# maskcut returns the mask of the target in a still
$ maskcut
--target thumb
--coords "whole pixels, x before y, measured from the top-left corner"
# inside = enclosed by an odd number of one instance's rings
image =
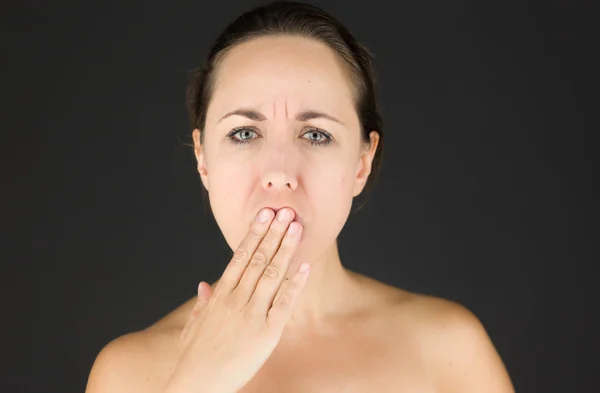
[[[211,287],[207,282],[201,281],[198,286],[198,293],[196,301],[188,317],[185,325],[180,334],[180,341],[183,341],[194,324],[199,315],[208,303],[212,295],[212,291]]]
[[[199,307],[202,307],[206,305],[212,295],[212,290],[211,286],[207,283],[203,281],[201,281],[198,286],[198,293],[196,305]]]

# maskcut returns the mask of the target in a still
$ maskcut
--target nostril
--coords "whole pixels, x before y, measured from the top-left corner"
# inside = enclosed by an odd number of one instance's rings
[[[288,182],[287,184],[286,182],[286,186],[289,188],[293,188],[291,186],[291,183]],[[268,187],[272,187],[274,186],[272,182],[268,182]]]

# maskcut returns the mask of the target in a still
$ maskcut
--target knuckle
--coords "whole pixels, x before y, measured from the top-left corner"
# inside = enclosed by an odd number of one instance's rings
[[[289,283],[287,289],[288,287],[288,291],[292,292],[296,292],[299,291],[302,285],[300,280],[295,279],[291,279]]]
[[[251,261],[251,265],[260,266],[264,266],[267,260],[267,258],[265,254],[262,250],[257,250],[252,257]]]
[[[281,253],[292,253],[295,247],[294,242],[294,240],[288,237],[285,237],[282,242],[279,248],[278,252]]]
[[[285,228],[279,229],[281,228],[278,228],[272,227],[270,230],[272,234],[276,236],[277,238],[281,238],[285,233]]]
[[[244,245],[240,245],[236,250],[232,258],[234,262],[241,262],[247,260],[247,258],[249,253],[247,247]]]
[[[291,297],[287,294],[284,293],[283,295],[282,293],[277,303],[277,306],[281,308],[286,308],[290,307],[291,303]]]
[[[251,225],[250,230],[251,233],[256,236],[262,236],[264,233],[264,231],[262,227],[256,224],[252,224],[254,225]]]
[[[190,318],[195,319],[200,315],[202,311],[201,308],[196,305],[192,310],[190,314]]]
[[[280,277],[281,273],[280,269],[277,267],[273,265],[268,265],[265,270],[263,274],[267,278],[275,280]]]

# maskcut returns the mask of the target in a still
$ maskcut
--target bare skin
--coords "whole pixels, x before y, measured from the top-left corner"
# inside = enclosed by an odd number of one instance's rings
[[[240,392],[244,393],[307,392],[449,392],[515,392],[502,362],[477,319],[463,307],[447,300],[408,292],[346,269],[353,288],[348,294],[348,304],[354,304],[345,313],[322,323],[318,328],[302,331],[286,330],[278,346],[260,371]],[[161,392],[176,364],[179,335],[195,302],[195,296],[146,329],[119,337],[106,346],[96,360],[86,392]],[[210,285],[215,290],[218,280]]]
[[[299,37],[269,37],[252,40],[231,50],[219,66],[214,95],[207,112],[204,143],[200,143],[200,129],[192,130],[200,178],[209,195],[212,212],[231,250],[237,249],[260,208],[288,206],[294,210],[303,228],[302,239],[293,255],[288,272],[294,272],[304,260],[311,265],[310,277],[291,313],[278,346],[241,392],[371,392],[510,393],[514,391],[503,365],[480,322],[464,307],[446,300],[410,293],[345,269],[339,257],[336,240],[348,217],[353,198],[361,193],[368,179],[379,138],[376,129],[369,133],[369,144],[363,144],[348,77],[335,55],[326,45]],[[177,363],[179,338],[196,298],[185,303],[147,329],[122,336],[108,344],[98,355],[89,377],[87,393],[108,392],[162,392]],[[329,116],[313,117],[315,110]],[[382,245],[392,252],[394,245]]]

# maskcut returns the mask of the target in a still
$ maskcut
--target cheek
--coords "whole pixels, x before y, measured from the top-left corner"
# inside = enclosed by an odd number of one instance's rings
[[[239,207],[239,199],[245,188],[245,183],[248,182],[248,172],[241,168],[230,166],[220,165],[219,167],[211,168],[209,175],[209,179],[211,199],[215,200],[215,206],[225,204],[233,205],[231,207]]]
[[[247,213],[245,209],[251,190],[251,184],[253,180],[248,168],[242,168],[232,165],[219,165],[221,166],[211,168],[209,179],[210,189],[209,196],[211,208],[216,221],[227,242],[232,249],[236,249],[238,244],[242,241],[245,235],[244,228],[240,223],[248,220]]]
[[[339,184],[338,184],[341,189],[345,189],[346,187],[346,183],[347,183],[346,179],[346,175],[342,175],[339,180]]]
[[[331,199],[339,201],[348,197],[352,198],[353,178],[352,168],[340,163],[331,163],[334,165],[320,166],[316,167],[311,173],[307,173],[306,178],[307,185],[313,189],[312,191],[318,192],[320,194],[324,194],[327,199]]]
[[[345,161],[338,158],[324,162],[300,165],[296,175],[299,187],[296,194],[291,197],[291,201],[297,203],[307,214],[308,221],[305,230],[302,254],[307,253],[312,255],[330,246],[335,240],[348,219],[352,204],[352,172],[349,165],[345,165]],[[251,201],[261,179],[257,173],[253,173],[251,167],[245,164],[241,165],[236,160],[219,157],[212,161],[220,164],[210,167],[209,176],[210,191],[209,196],[214,217],[230,248],[234,251],[246,235],[252,217],[248,216],[248,202]]]
[[[325,169],[316,171],[310,175],[310,180],[307,180],[307,192],[309,196],[314,215],[312,224],[311,232],[318,228],[319,236],[323,236],[323,240],[333,241],[341,230],[349,215],[351,208],[353,198],[350,179],[350,175],[346,166],[339,165],[330,165]]]

